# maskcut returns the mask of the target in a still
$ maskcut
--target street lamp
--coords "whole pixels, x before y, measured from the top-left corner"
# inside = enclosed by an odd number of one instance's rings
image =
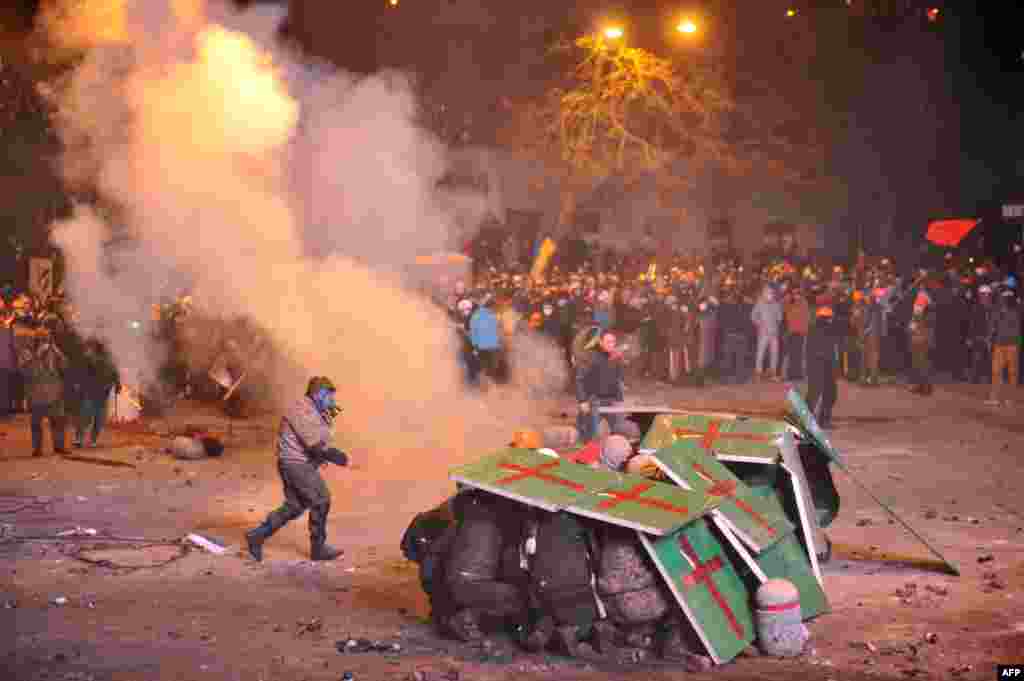
[[[684,19],[676,26],[676,30],[681,33],[689,35],[693,35],[697,32],[698,28],[695,22],[690,19]]]
[[[605,37],[610,40],[616,40],[622,38],[624,34],[623,28],[619,26],[608,26],[602,31]]]

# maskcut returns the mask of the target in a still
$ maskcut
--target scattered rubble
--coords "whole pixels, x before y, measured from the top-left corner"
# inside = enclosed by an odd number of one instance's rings
[[[364,638],[346,638],[336,642],[335,646],[338,652],[345,654],[358,654],[370,652],[374,652],[386,654],[396,654],[402,652],[402,644],[383,641],[377,641]]]
[[[74,527],[76,528],[56,533],[56,537],[87,536],[96,536],[98,532],[93,528],[86,528],[79,526]]]
[[[300,621],[297,623],[296,636],[300,637],[308,633],[317,633],[322,631],[323,627],[323,622],[319,617],[314,617],[307,621]]]
[[[410,674],[408,678],[412,681],[460,681],[461,677],[460,671],[453,668],[445,671],[429,670],[417,670]],[[522,665],[519,671],[534,671],[525,669],[525,667],[549,668],[545,665]]]

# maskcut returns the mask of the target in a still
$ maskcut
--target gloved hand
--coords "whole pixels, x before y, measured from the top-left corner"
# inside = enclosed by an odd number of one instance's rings
[[[579,411],[584,414],[589,414],[591,407],[589,402],[579,402]]]
[[[329,448],[324,450],[321,456],[324,461],[340,466],[347,466],[349,461],[348,457],[344,452],[337,448]]]

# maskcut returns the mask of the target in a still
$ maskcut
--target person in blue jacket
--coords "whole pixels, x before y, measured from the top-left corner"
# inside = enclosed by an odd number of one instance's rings
[[[490,294],[485,294],[479,297],[479,305],[472,311],[469,321],[469,339],[478,362],[479,370],[493,380],[497,380],[500,363],[500,354],[502,349],[499,319],[491,307],[492,301]]]

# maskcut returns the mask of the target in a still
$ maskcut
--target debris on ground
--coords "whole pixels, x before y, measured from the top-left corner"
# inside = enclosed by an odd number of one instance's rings
[[[982,578],[984,581],[982,588],[983,592],[987,593],[991,593],[995,591],[1004,590],[1007,588],[1006,582],[999,578],[997,573],[993,571],[988,571],[982,574]]]
[[[222,441],[203,432],[197,432],[191,435],[175,437],[166,451],[177,459],[191,461],[222,456],[225,448]]]
[[[388,654],[396,654],[402,652],[402,646],[398,643],[383,641],[379,641],[363,638],[348,638],[336,641],[335,646],[338,652],[345,654],[359,654],[373,652]]]
[[[216,540],[196,533],[191,533],[186,536],[186,540],[191,543],[211,553],[219,555],[227,552],[227,547]]]
[[[409,681],[460,681],[461,675],[460,670],[452,668],[444,671],[423,669],[415,671],[408,676]],[[545,665],[537,665],[537,667],[544,667],[545,670],[550,669]],[[522,666],[519,671],[527,671]]]
[[[314,617],[307,621],[300,621],[297,623],[296,636],[300,637],[308,633],[317,633],[322,631],[323,627],[323,622],[319,617]]]
[[[86,536],[96,536],[98,532],[93,528],[85,528],[77,525],[75,528],[57,533],[56,536],[59,537]]]

